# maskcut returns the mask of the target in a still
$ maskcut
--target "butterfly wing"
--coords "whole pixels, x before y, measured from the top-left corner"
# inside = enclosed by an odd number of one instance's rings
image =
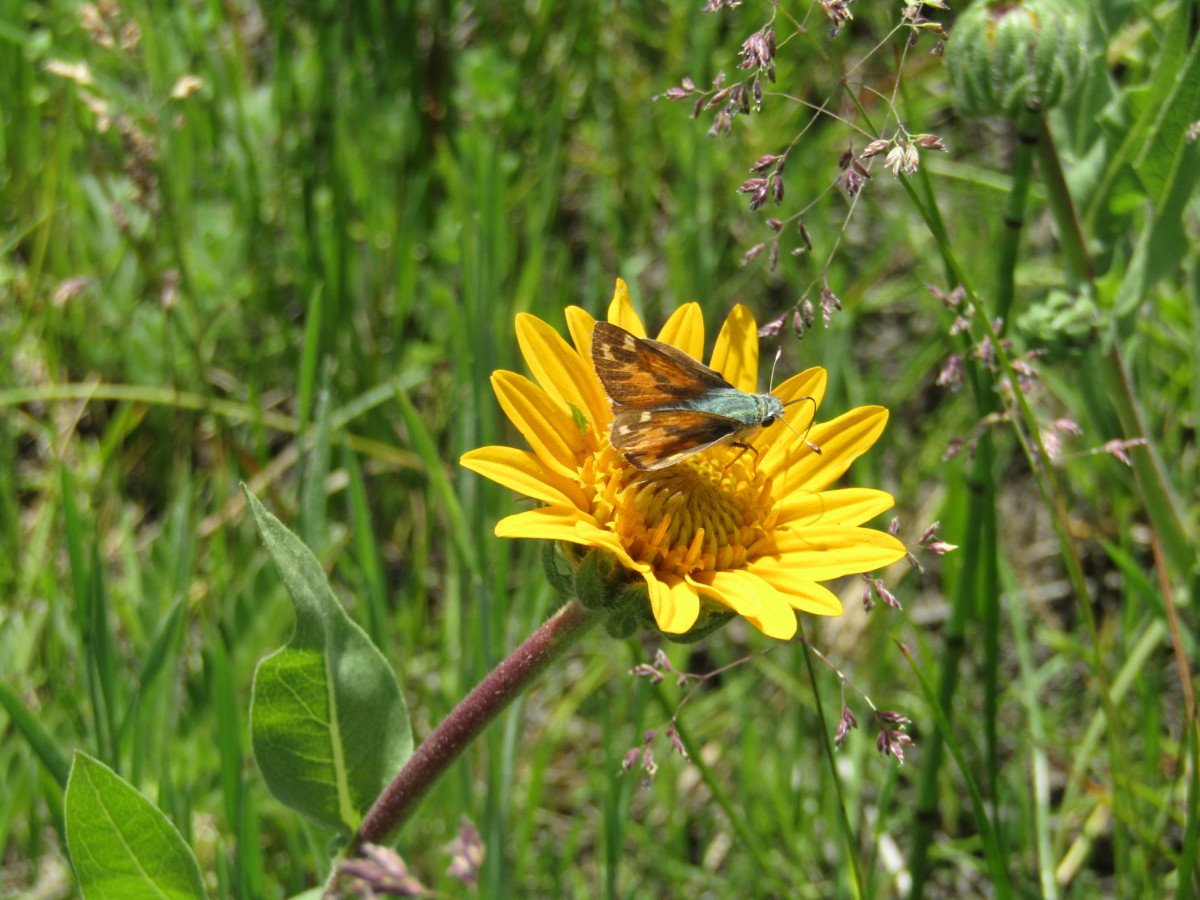
[[[702,411],[677,409],[661,410],[630,408],[617,412],[612,426],[610,438],[612,445],[623,452],[626,459],[639,469],[653,471],[667,467],[735,436],[745,427],[736,419]]]
[[[696,398],[713,389],[732,387],[721,375],[674,347],[657,341],[642,339],[619,327],[605,322],[598,322],[593,332],[592,355],[595,369],[609,397],[617,407],[645,408]]]

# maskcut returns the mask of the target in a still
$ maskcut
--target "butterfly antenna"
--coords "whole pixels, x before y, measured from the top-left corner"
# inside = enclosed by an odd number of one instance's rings
[[[784,404],[784,407],[807,400],[814,404],[814,414],[803,436],[784,418],[784,424],[814,452],[820,456],[821,448],[814,443],[807,440],[807,436],[812,427],[815,420],[816,402],[813,397],[807,397],[796,398]],[[782,344],[776,350],[772,367],[769,384],[769,392],[773,392],[773,384],[775,371],[782,354]]]
[[[805,444],[815,453],[819,455],[822,453],[820,446],[808,440],[807,437],[812,428],[815,421],[816,403],[815,399],[809,396],[796,398],[782,405],[786,407],[799,402],[808,401],[812,402],[814,406],[814,413],[804,433],[800,434],[785,418],[781,421]]]
[[[815,421],[816,403],[814,398],[806,396],[807,397],[796,398],[784,404],[784,407],[807,400],[814,404],[814,414],[803,436],[784,418],[783,423],[814,452],[820,456],[821,448],[816,444],[807,440],[807,436]],[[776,367],[782,354],[782,346],[779,346],[776,352],[771,371],[769,392],[773,390],[773,381]]]
[[[813,426],[815,419],[817,404],[815,399],[809,396],[796,398],[783,404],[785,408],[793,404],[805,401],[809,401],[813,403],[814,409],[813,414],[806,429],[801,435],[786,418],[781,419],[785,425],[811,450],[817,455],[821,455],[822,451],[819,445],[809,441],[807,437]]]

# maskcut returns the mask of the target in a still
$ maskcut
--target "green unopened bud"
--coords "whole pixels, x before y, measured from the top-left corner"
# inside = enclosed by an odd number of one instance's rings
[[[575,596],[585,608],[596,611],[611,611],[621,604],[629,582],[629,573],[610,552],[597,548],[591,548],[586,552],[575,571]]]
[[[543,565],[548,580],[560,596],[577,598],[583,607],[604,614],[604,626],[610,636],[620,638],[628,637],[643,629],[657,628],[646,582],[640,573],[628,569],[609,551],[594,547],[589,548],[567,542],[548,541],[543,551]],[[679,643],[694,643],[711,634],[736,617],[735,613],[716,603],[702,600],[698,619],[691,629],[681,634],[660,632],[666,639]]]
[[[1099,309],[1093,298],[1088,293],[1070,293],[1060,290],[1053,290],[1038,302],[1033,304],[1021,315],[1018,323],[1021,331],[1033,342],[1049,351],[1068,354],[1090,347],[1096,339],[1100,316]]]
[[[957,19],[944,58],[958,113],[967,117],[1001,115],[1014,119],[1025,110],[1046,112],[1070,96],[1082,81],[1087,64],[1084,19],[1069,0],[977,0]]]
[[[544,555],[545,568],[552,583],[569,586],[569,591],[585,608],[603,613],[605,628],[610,636],[621,638],[630,636],[643,628],[654,627],[655,622],[645,581],[638,573],[628,570],[608,551],[597,548],[584,548],[574,544],[554,542],[555,550]]]
[[[621,602],[615,606],[605,620],[606,633],[615,638],[623,638],[631,636],[641,629],[654,627],[655,623],[649,600],[648,589],[643,579],[639,578],[628,586],[621,598]]]
[[[547,541],[542,543],[542,558],[543,568],[548,581],[558,597],[563,600],[574,597],[574,571],[579,561],[568,554],[567,548],[575,546],[556,541]]]

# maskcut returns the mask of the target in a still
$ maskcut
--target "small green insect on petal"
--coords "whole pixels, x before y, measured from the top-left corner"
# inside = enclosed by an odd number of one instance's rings
[[[586,436],[589,425],[589,420],[580,407],[572,401],[567,401],[571,411],[572,419],[582,435]]]

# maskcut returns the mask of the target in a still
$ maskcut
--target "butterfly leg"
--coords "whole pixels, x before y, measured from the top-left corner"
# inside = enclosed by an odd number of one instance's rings
[[[748,450],[754,453],[756,464],[759,454],[757,448],[748,443],[742,442],[731,442],[729,446],[737,447],[741,448],[740,452],[725,466],[726,471],[731,466]]]

